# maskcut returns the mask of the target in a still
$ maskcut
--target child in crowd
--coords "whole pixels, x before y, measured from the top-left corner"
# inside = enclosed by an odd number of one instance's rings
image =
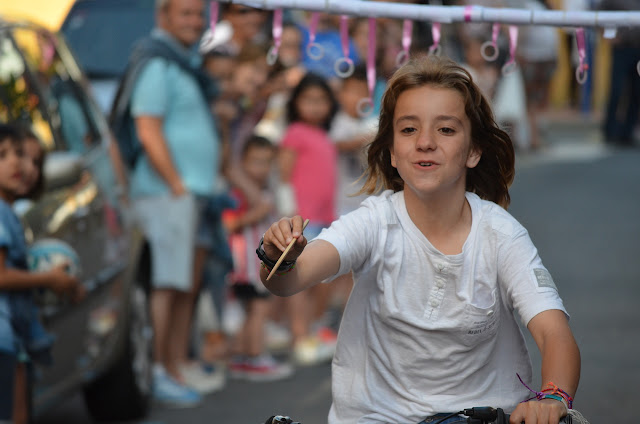
[[[270,381],[282,379],[290,376],[293,370],[289,364],[280,363],[270,354],[266,352],[264,339],[265,323],[269,314],[273,299],[259,279],[260,264],[255,257],[255,246],[271,221],[273,208],[273,199],[253,207],[249,205],[244,194],[236,188],[231,192],[239,206],[235,209],[226,210],[223,217],[225,226],[230,235],[229,239],[234,261],[234,268],[229,277],[235,297],[243,303],[245,308],[245,319],[241,328],[236,335],[235,354],[230,360],[229,369],[232,377],[243,378],[252,381]],[[242,151],[241,165],[244,172],[251,181],[261,188],[264,196],[271,197],[268,187],[269,178],[275,155],[275,148],[268,139],[253,135],[246,142]]]
[[[266,86],[269,90],[267,104],[264,114],[254,130],[254,134],[267,138],[274,144],[280,143],[286,129],[286,105],[292,90],[306,73],[301,61],[302,57],[302,34],[299,28],[291,23],[283,25],[281,44],[276,64],[272,67]]]
[[[368,165],[363,191],[372,194],[383,188],[383,192],[366,200],[359,209],[341,217],[311,242],[302,234],[302,217],[284,218],[270,226],[258,251],[266,267],[260,274],[270,292],[288,297],[353,270],[355,283],[341,323],[332,372],[333,400],[328,423],[381,422],[463,423],[468,421],[456,412],[475,406],[495,406],[511,413],[511,423],[556,423],[569,412],[580,375],[580,354],[570,328],[564,305],[525,228],[506,212],[510,199],[508,189],[514,178],[514,147],[508,135],[497,126],[489,104],[466,70],[447,59],[426,57],[414,59],[394,73],[384,97],[378,131],[368,150]],[[531,386],[532,369],[525,341],[515,316],[527,327],[541,352],[543,392],[533,394],[518,379]],[[298,239],[271,280],[265,279],[286,246],[294,239]]]
[[[32,141],[23,142],[21,133],[13,126],[0,124],[0,421],[21,424],[29,423],[29,378],[31,361],[41,359],[45,361],[50,360],[49,353],[52,339],[44,331],[39,322],[32,291],[36,288],[48,288],[60,294],[75,294],[78,290],[78,280],[65,272],[65,265],[61,265],[47,272],[39,273],[30,273],[27,269],[27,251],[23,228],[19,219],[12,208],[13,202],[23,196],[35,194],[41,186],[43,149],[38,150]]]
[[[343,80],[337,96],[340,107],[332,123],[329,135],[336,145],[339,154],[338,163],[338,214],[342,215],[356,209],[365,196],[354,196],[362,186],[357,184],[358,180],[364,170],[365,156],[364,146],[373,138],[377,129],[377,115],[362,116],[358,110],[359,102],[369,97],[365,65],[358,65],[354,70],[353,74]]]
[[[331,223],[335,217],[336,168],[337,154],[335,146],[328,136],[328,131],[338,108],[337,100],[324,77],[309,72],[293,90],[287,108],[287,112],[289,125],[280,146],[278,159],[280,183],[276,189],[276,203],[281,214],[291,216],[297,213],[309,218],[311,222],[307,228],[307,234],[312,238]],[[296,361],[300,364],[309,365],[328,360],[332,357],[335,346],[335,336],[323,328],[319,328],[316,334],[311,334],[311,313],[314,301],[327,298],[329,286],[319,286],[310,297],[308,293],[302,293],[290,299],[291,315],[291,330],[294,344],[293,351]]]

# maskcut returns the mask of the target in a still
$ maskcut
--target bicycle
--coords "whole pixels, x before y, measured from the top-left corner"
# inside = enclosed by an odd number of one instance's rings
[[[448,419],[456,416],[463,415],[467,417],[467,424],[509,424],[510,415],[506,413],[501,408],[485,407],[473,407],[447,415],[437,421],[433,422],[429,424],[440,424]],[[577,411],[572,409],[567,416],[560,421],[561,424],[589,424],[587,420]],[[290,417],[282,415],[276,415],[269,417],[264,424],[303,424],[292,420]]]

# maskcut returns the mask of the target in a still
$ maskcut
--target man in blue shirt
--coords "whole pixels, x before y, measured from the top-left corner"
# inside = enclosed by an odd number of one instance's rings
[[[152,263],[152,279],[151,310],[154,333],[154,382],[153,395],[157,401],[182,407],[199,404],[201,396],[186,376],[188,346],[194,305],[200,282],[195,277],[194,264],[206,257],[206,249],[196,246],[202,199],[212,195],[218,177],[219,147],[218,134],[203,87],[197,76],[201,58],[191,49],[199,40],[205,25],[205,0],[157,0],[157,26],[150,35],[153,41],[162,43],[172,51],[171,55],[152,57],[146,61],[136,78],[130,98],[130,111],[142,150],[131,171],[130,193],[139,223],[150,244]]]

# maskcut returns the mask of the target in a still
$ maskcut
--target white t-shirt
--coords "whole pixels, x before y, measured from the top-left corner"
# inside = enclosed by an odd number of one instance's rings
[[[494,406],[510,411],[530,394],[517,378],[516,372],[529,384],[532,378],[531,362],[514,314],[518,312],[524,324],[540,312],[551,309],[565,310],[551,276],[543,265],[524,227],[502,208],[471,193],[465,195],[472,209],[472,227],[461,254],[444,255],[432,246],[411,220],[406,210],[403,193],[387,192],[368,198],[359,209],[340,218],[318,236],[336,247],[341,258],[338,275],[354,270],[355,284],[343,316],[332,368],[333,403],[329,415],[329,423],[416,423],[435,413],[450,412],[477,406]]]

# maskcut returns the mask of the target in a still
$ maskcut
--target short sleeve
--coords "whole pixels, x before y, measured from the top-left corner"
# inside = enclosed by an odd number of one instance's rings
[[[515,227],[514,233],[500,250],[499,277],[507,296],[520,316],[525,327],[533,317],[546,310],[559,309],[568,315],[551,275],[544,265],[527,231],[522,226]]]
[[[149,60],[137,79],[132,95],[131,104],[131,112],[134,117],[143,116],[165,116],[168,108],[168,79],[167,75],[168,63],[163,59],[159,58],[155,58]]]
[[[7,206],[3,202],[0,206],[0,248],[5,248],[10,246],[13,244],[11,227],[10,222],[10,214]]]
[[[323,229],[316,239],[324,240],[330,243],[335,247],[339,254],[340,260],[340,265],[339,270],[335,277],[346,273],[352,270],[356,271],[360,270],[371,257],[371,251],[375,244],[375,239],[379,233],[379,228],[381,224],[380,220],[376,218],[375,206],[366,200],[361,207],[351,212],[341,216],[338,220],[334,221],[329,228]]]

